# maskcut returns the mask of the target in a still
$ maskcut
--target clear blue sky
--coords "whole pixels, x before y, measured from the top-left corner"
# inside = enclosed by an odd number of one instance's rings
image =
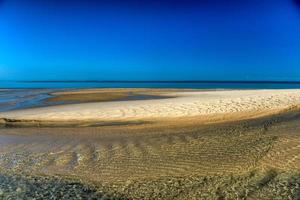
[[[135,80],[300,80],[300,1],[294,0],[161,0],[105,0],[101,1],[81,0],[0,0],[0,80]]]

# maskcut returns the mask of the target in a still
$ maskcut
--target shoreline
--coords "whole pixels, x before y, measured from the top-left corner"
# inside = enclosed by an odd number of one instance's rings
[[[191,120],[195,120],[203,124],[255,118],[262,116],[273,115],[295,109],[300,108],[300,90],[233,90],[199,91],[195,90],[191,91],[174,90],[176,91],[150,90],[146,92],[162,96],[162,98],[155,99],[137,100],[99,102],[72,104],[34,108],[4,112],[0,113],[0,126],[4,127],[17,126],[25,127],[37,126],[41,127],[46,126],[56,127],[61,126],[108,126],[111,124],[120,124],[164,122],[180,120],[182,122]],[[94,94],[95,90],[58,92],[58,94],[76,94],[83,95],[75,98],[84,98],[87,92]],[[126,89],[126,92],[144,91],[139,89]],[[99,90],[105,94],[108,90]],[[125,92],[118,89],[111,89],[118,91]]]
[[[202,117],[188,117],[166,118],[147,119],[141,120],[111,120],[104,121],[94,120],[79,120],[81,119],[71,121],[71,120],[50,121],[28,120],[24,120],[0,118],[0,128],[25,128],[27,127],[32,128],[36,127],[55,128],[59,128],[78,127],[76,128],[85,127],[106,127],[120,126],[141,125],[145,125],[150,124],[150,125],[162,123],[167,124],[179,123],[189,125],[193,124],[204,125],[209,125],[226,123],[237,122],[248,120],[257,120],[270,117],[270,118],[292,113],[296,112],[300,112],[300,104],[298,105],[289,107],[284,109],[268,112],[250,112],[234,114],[208,116]]]

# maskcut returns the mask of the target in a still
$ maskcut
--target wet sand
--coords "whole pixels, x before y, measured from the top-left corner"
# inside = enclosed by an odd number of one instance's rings
[[[6,128],[0,129],[1,154],[0,167],[2,172],[10,174],[26,174],[30,176],[45,177],[57,176],[90,187],[102,192],[111,197],[129,199],[215,199],[219,198],[240,199],[246,198],[261,199],[285,199],[289,196],[291,200],[299,198],[300,170],[300,114],[298,110],[287,113],[256,119],[210,125],[197,124],[197,120],[192,123],[182,123],[185,121],[176,121],[165,123],[76,128]]]
[[[118,101],[141,100],[150,99],[154,99],[167,98],[169,97],[165,94],[169,92],[182,91],[193,91],[186,89],[187,90],[165,89],[78,89],[76,90],[56,92],[49,93],[52,97],[45,100],[48,102],[61,103],[65,104],[72,103],[72,104],[77,103],[97,102]]]
[[[49,106],[81,103],[96,102],[121,101],[140,100],[153,99],[157,99],[170,98],[167,96],[163,94],[171,91],[176,91],[176,89],[161,89],[157,90],[153,89],[4,89],[0,90],[0,112],[32,108]],[[186,91],[192,91],[190,90],[183,90]]]
[[[300,110],[295,106],[291,108],[289,104],[279,109],[277,113],[263,111],[259,116],[257,111],[244,115],[237,113],[228,114],[229,121],[213,117],[209,118],[209,123],[204,123],[203,118],[196,116],[150,120],[122,121],[118,123],[113,121],[103,122],[87,122],[83,124],[61,127],[6,127],[0,128],[0,177],[1,181],[0,190],[0,197],[7,198],[8,194],[13,199],[20,198],[24,199],[37,198],[44,199],[50,196],[61,199],[77,199],[90,197],[112,199],[300,199]],[[282,105],[283,100],[274,105]],[[290,93],[286,93],[289,101]],[[271,102],[279,100],[275,97]]]

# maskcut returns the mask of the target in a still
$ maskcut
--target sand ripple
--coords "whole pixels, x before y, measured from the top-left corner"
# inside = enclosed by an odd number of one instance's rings
[[[0,114],[0,118],[23,120],[59,121],[68,120],[124,120],[135,119],[184,117],[197,116],[207,116],[219,114],[225,115],[246,112],[268,112],[288,108],[292,106],[299,105],[300,101],[300,90],[247,90],[239,91],[235,90],[233,91],[219,91],[171,92],[167,95],[172,96],[176,96],[176,98],[148,100],[115,102],[87,103],[39,108],[8,112]]]
[[[113,129],[109,128],[79,128],[75,129],[65,128],[53,129],[49,128],[21,129],[0,129],[0,168],[30,173],[54,175],[59,174],[73,176],[96,182],[108,182],[113,183],[167,177],[199,176],[247,173],[256,169],[299,170],[300,141],[298,131],[294,134],[285,133],[281,127],[274,126],[281,134],[277,134],[273,129],[266,129],[266,124],[249,127],[245,124],[233,126],[224,126],[218,125],[214,127],[184,128],[168,129],[168,133],[163,133],[163,129],[152,132],[144,132],[143,129],[127,130],[121,127]]]

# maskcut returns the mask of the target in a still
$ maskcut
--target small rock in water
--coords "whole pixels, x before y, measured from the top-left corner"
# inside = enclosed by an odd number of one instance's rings
[[[17,194],[18,193],[22,192],[22,190],[19,186],[16,190]]]

